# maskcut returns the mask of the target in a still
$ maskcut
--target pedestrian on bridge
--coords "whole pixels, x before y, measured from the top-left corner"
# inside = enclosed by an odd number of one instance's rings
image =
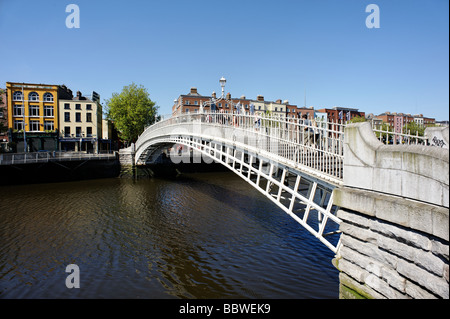
[[[311,120],[308,119],[308,116],[309,115],[305,114],[302,116],[303,120],[304,129],[303,140],[303,144],[307,145],[311,145],[310,146],[314,144],[314,128],[313,128]]]

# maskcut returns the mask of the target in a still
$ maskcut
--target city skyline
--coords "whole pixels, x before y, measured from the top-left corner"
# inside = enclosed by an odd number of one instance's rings
[[[219,80],[223,75],[227,80],[225,91],[235,97],[244,95],[251,100],[262,94],[268,100],[283,99],[299,106],[311,106],[315,108],[354,107],[367,113],[380,114],[386,111],[419,114],[441,120],[449,120],[448,77],[448,1],[374,1],[336,1],[245,1],[209,2],[203,1],[183,2],[179,1],[115,3],[76,1],[80,11],[80,28],[68,28],[65,23],[68,16],[65,3],[58,1],[4,1],[0,3],[0,29],[5,36],[7,45],[1,52],[0,83],[1,88],[8,82],[18,82],[63,84],[86,95],[94,91],[100,94],[102,103],[131,83],[141,84],[148,89],[150,96],[160,107],[160,114],[170,114],[174,99],[195,86],[200,94],[209,95],[214,91],[220,94]],[[379,6],[380,28],[366,27],[366,18],[371,14],[365,9],[371,2]]]

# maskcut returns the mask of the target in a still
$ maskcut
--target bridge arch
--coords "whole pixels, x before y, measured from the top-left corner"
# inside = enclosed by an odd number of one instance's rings
[[[333,203],[333,191],[340,182],[335,176],[306,163],[320,160],[317,154],[320,150],[305,147],[294,138],[295,133],[299,133],[302,128],[297,122],[297,132],[292,128],[286,127],[286,122],[276,119],[263,118],[263,125],[256,127],[253,116],[239,115],[227,122],[223,114],[206,114],[174,117],[156,124],[145,130],[136,143],[135,165],[144,165],[152,163],[160,154],[161,146],[181,145],[186,149],[201,155],[204,160],[209,158],[231,170],[255,188],[284,211],[334,252],[336,253],[339,246],[339,218],[335,217],[338,209]],[[176,163],[180,160],[176,147],[167,152],[169,157]],[[323,163],[317,163],[316,167],[324,167]],[[290,132],[292,139],[287,138]]]

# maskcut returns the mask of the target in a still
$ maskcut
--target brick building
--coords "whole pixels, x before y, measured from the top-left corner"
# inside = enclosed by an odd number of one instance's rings
[[[418,125],[429,126],[435,124],[435,119],[433,118],[424,117],[423,114],[415,115],[387,111],[383,113],[376,116],[376,119],[380,120],[385,123],[386,123],[392,128],[394,128],[402,123],[403,126],[413,122],[417,123]]]
[[[355,117],[365,117],[365,112],[361,112],[357,109],[353,108],[349,108],[339,107],[336,106],[330,109],[327,108],[319,109],[318,112],[323,112],[327,114],[328,121],[333,122],[337,122],[344,123],[347,121],[349,121]]]
[[[213,106],[212,101],[218,99],[216,93],[214,92],[209,96],[202,95],[198,93],[197,88],[192,87],[188,94],[181,95],[175,100],[172,109],[172,115],[179,115],[199,112],[200,108],[203,103],[208,102],[204,108],[204,112],[208,112],[214,110],[218,112],[229,113],[237,112],[236,105],[240,106],[242,110],[249,114],[253,114],[269,113],[280,118],[284,118],[289,115],[289,117],[298,117],[297,105],[290,105],[288,100],[283,101],[279,99],[275,101],[266,101],[262,95],[258,95],[256,100],[246,98],[244,95],[238,98],[232,97],[230,93],[225,94],[224,99],[219,99]]]

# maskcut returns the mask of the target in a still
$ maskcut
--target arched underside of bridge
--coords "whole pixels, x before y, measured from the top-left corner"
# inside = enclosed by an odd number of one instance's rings
[[[340,233],[339,229],[340,219],[336,217],[338,207],[333,204],[333,190],[337,186],[286,164],[272,159],[246,147],[233,142],[218,142],[208,138],[180,134],[175,136],[156,137],[142,143],[136,151],[135,161],[137,165],[144,165],[153,163],[161,154],[161,148],[172,148],[168,155],[173,163],[178,163],[201,157],[208,163],[207,159],[222,164],[246,181],[278,206],[297,222],[317,238],[331,250],[336,253],[340,244]],[[178,146],[182,146],[183,150],[180,154]]]

